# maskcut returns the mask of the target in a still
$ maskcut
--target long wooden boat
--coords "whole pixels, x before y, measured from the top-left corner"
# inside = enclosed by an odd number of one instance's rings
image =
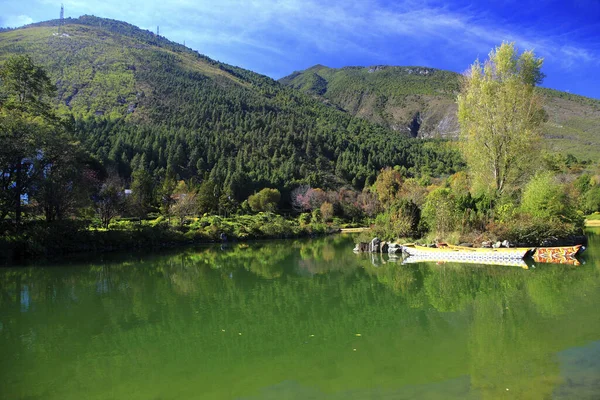
[[[479,260],[486,259],[492,260],[513,259],[523,259],[528,252],[533,249],[527,248],[475,248],[447,245],[434,248],[416,245],[417,244],[406,244],[402,246],[404,252],[411,256],[421,256],[428,255],[440,257],[446,260],[457,259],[475,259]]]
[[[551,247],[539,247],[535,249],[534,257],[537,257],[541,259],[558,259],[566,257],[574,257],[580,252],[584,251],[585,247],[581,245],[577,245],[573,246]]]
[[[457,254],[452,257],[447,259],[437,255],[427,255],[409,256],[405,258],[404,257],[403,264],[422,263],[427,263],[425,262],[440,264],[452,263],[486,265],[501,266],[516,266],[525,269],[529,268],[526,262],[522,259],[515,258],[513,259],[489,259],[483,258],[463,257],[459,254]]]

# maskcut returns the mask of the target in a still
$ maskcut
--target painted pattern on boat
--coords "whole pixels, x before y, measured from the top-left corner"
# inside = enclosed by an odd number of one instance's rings
[[[550,260],[554,259],[558,259],[566,257],[573,257],[577,255],[581,251],[586,249],[581,245],[577,245],[573,246],[551,247],[537,247],[534,255],[541,259],[546,259]]]
[[[491,260],[498,260],[523,259],[528,252],[533,248],[474,248],[457,246],[445,245],[436,248],[421,246],[414,244],[406,244],[402,246],[404,252],[411,256],[422,256],[426,255],[433,256],[440,259],[447,260],[451,260],[458,259],[467,260],[471,259],[476,260],[486,259]]]
[[[445,258],[435,255],[417,255],[405,257],[402,263],[405,264],[428,262],[439,264],[453,263],[486,265],[499,266],[514,266],[529,270],[529,267],[523,259],[494,259],[461,257],[461,254],[457,254],[453,257]]]

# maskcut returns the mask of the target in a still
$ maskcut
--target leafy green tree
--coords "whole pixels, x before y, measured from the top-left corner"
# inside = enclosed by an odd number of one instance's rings
[[[124,186],[121,179],[117,175],[113,173],[102,183],[95,200],[96,211],[103,227],[107,229],[111,221],[123,211],[125,204]]]
[[[381,170],[373,186],[374,190],[377,194],[380,202],[384,207],[390,206],[396,199],[402,187],[403,181],[401,173],[395,169],[388,167]]]
[[[160,211],[162,215],[169,217],[170,222],[171,208],[175,201],[173,194],[177,184],[174,173],[172,168],[167,168],[166,174],[158,191],[158,201],[160,205]]]
[[[327,202],[322,203],[320,207],[321,215],[323,222],[329,222],[333,216],[334,212],[334,208],[332,204],[326,201]]]
[[[98,177],[102,174],[102,166],[81,148],[79,144],[72,142],[67,134],[63,133],[46,145],[40,159],[43,164],[43,169],[30,193],[30,197],[45,217],[47,223],[63,219],[70,215],[76,215],[79,210],[92,205],[91,198],[99,183]]]
[[[148,172],[144,169],[138,169],[132,173],[131,194],[128,199],[130,207],[132,213],[140,219],[145,218],[150,209],[153,201],[154,183],[152,178]]]
[[[585,173],[577,177],[573,183],[573,187],[577,190],[579,195],[584,195],[592,186],[592,177],[589,173]]]
[[[213,180],[209,179],[205,179],[199,187],[197,197],[198,205],[198,209],[200,213],[215,213],[218,211],[220,191],[218,186]]]
[[[419,227],[421,216],[421,211],[417,205],[410,200],[402,199],[395,203],[384,212],[378,215],[376,219],[376,234],[382,238],[391,240],[399,238],[416,237],[420,236]]]
[[[218,204],[219,214],[226,217],[234,212],[238,206],[238,204],[233,193],[230,191],[223,191],[220,196]]]
[[[259,192],[253,195],[249,196],[248,201],[250,207],[254,212],[267,211],[275,211],[280,200],[282,195],[280,193],[277,189],[265,188]]]
[[[22,197],[28,195],[35,179],[39,177],[43,169],[40,155],[45,144],[50,143],[56,120],[53,116],[48,97],[54,95],[55,89],[45,71],[40,67],[35,65],[28,55],[16,55],[6,60],[0,69],[0,141],[2,145],[0,149],[0,182],[1,186],[0,205],[0,216],[3,220],[9,212],[13,211],[16,225],[20,225],[22,212]]]
[[[501,194],[528,176],[534,167],[540,146],[540,126],[546,118],[541,99],[534,89],[535,85],[541,83],[544,76],[541,71],[543,60],[535,57],[533,51],[526,51],[519,55],[514,43],[504,43],[492,51],[483,65],[477,60],[465,75],[461,92],[458,96],[458,115],[463,153],[473,177],[475,187],[496,194]]]
[[[582,208],[584,212],[588,214],[600,211],[600,186],[595,186],[588,190],[583,197],[583,201]]]
[[[450,189],[446,188],[437,188],[428,194],[422,210],[422,217],[431,231],[442,234],[451,232],[455,229],[457,220],[456,211],[456,205],[455,200]]]

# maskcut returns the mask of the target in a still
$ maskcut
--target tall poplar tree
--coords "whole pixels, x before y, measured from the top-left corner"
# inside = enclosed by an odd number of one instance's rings
[[[543,60],[535,57],[533,51],[526,51],[519,55],[514,43],[504,43],[489,53],[489,58],[483,64],[477,61],[472,65],[464,77],[462,90],[458,97],[458,115],[463,152],[474,181],[475,188],[487,192],[493,196],[501,195],[527,179],[533,172],[540,145],[540,127],[546,118],[541,99],[535,90],[535,86],[543,81],[544,75],[541,71]]]

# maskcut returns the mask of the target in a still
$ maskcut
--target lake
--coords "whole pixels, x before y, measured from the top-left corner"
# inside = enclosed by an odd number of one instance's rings
[[[600,388],[600,230],[588,230],[589,246],[579,266],[541,264],[528,270],[512,267],[428,263],[403,265],[380,255],[352,254],[353,236],[339,235],[320,239],[279,241],[188,248],[156,254],[147,253],[98,255],[70,259],[58,264],[0,269],[0,398],[5,399],[207,399],[286,400],[315,399],[598,399]]]

